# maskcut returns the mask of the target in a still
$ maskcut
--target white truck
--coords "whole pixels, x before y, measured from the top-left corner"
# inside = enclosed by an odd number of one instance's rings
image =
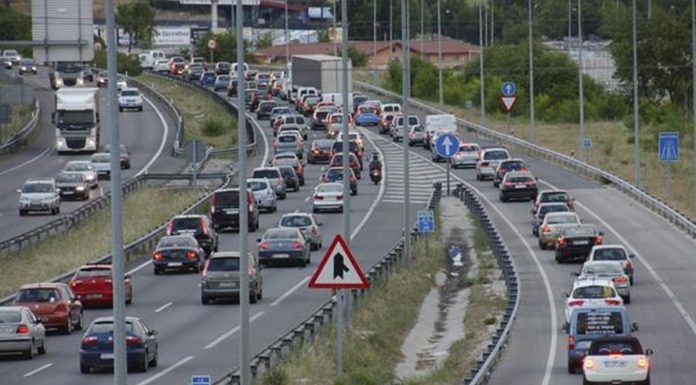
[[[433,115],[427,115],[425,118],[425,136],[424,147],[432,151],[432,139],[440,132],[455,132],[457,127],[456,122],[456,116],[449,114],[437,114]]]
[[[342,61],[340,57],[325,55],[293,55],[292,60],[291,69],[292,89],[296,90],[301,87],[314,87],[322,93],[342,93],[342,76],[343,72]],[[352,93],[352,65],[350,61],[348,63],[348,92]]]
[[[52,116],[52,121],[56,131],[56,149],[59,154],[83,152],[95,153],[99,147],[100,125],[98,97],[98,88],[61,88],[55,92],[55,110]]]
[[[83,70],[84,68],[81,62],[56,62],[49,68],[49,79],[52,89],[56,90],[65,87],[71,87],[75,86],[80,87],[84,85]]]
[[[166,60],[166,56],[164,52],[160,50],[150,50],[152,51],[145,52],[138,55],[141,67],[141,68],[146,69],[153,69],[156,63],[161,60]]]

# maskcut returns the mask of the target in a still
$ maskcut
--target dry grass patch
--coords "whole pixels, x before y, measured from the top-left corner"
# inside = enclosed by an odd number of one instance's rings
[[[20,252],[13,253],[0,259],[0,297],[14,293],[23,283],[44,281],[74,269],[111,251],[111,222],[110,207],[85,220],[67,232],[59,234]],[[163,189],[151,187],[145,187],[127,196],[124,200],[123,213],[123,230],[124,242],[128,243],[151,231],[202,196],[204,190],[196,189]]]

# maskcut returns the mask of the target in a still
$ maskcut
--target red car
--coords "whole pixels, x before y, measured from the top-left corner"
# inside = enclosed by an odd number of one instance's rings
[[[354,153],[349,153],[349,167],[353,172],[355,176],[359,179],[361,178],[361,167],[360,163],[358,159]],[[330,161],[329,166],[331,168],[342,168],[343,156],[342,152],[337,154],[333,155]]]
[[[88,264],[81,267],[70,280],[69,285],[80,301],[85,305],[96,305],[111,306],[113,303],[113,269],[111,264]],[[133,291],[129,275],[125,275],[125,287],[126,305],[132,302]]]
[[[66,283],[55,283],[49,282],[47,283],[35,283],[23,285],[20,289],[14,301],[14,305],[28,307],[46,328],[55,328],[64,333],[69,334],[74,330],[82,330],[84,323],[82,303],[76,297]]]

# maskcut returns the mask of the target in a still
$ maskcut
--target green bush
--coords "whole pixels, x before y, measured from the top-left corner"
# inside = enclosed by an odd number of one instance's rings
[[[212,137],[221,135],[225,132],[226,126],[225,122],[222,119],[214,117],[207,117],[204,122],[203,127],[203,134],[206,136],[210,136]]]
[[[126,73],[130,76],[138,76],[143,72],[137,55],[129,55],[119,52],[117,55],[117,72],[124,74]],[[107,62],[106,51],[102,50],[103,51],[95,51],[94,62],[93,62],[95,67],[105,69],[107,68]]]

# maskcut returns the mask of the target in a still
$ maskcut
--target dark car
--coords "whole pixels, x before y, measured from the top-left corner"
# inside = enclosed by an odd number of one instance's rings
[[[155,276],[168,270],[187,271],[192,271],[198,273],[202,267],[206,254],[193,236],[187,234],[183,235],[167,236],[161,238],[152,253],[153,269]]]
[[[305,239],[301,231],[297,228],[271,228],[266,231],[262,238],[258,239],[258,258],[261,265],[288,263],[294,262],[303,267],[310,263],[310,244]]]
[[[240,299],[240,256],[238,251],[226,251],[212,254],[205,265],[201,278],[201,301],[204,305],[209,304],[211,300],[224,299]],[[252,304],[263,298],[263,275],[256,258],[252,253],[248,253],[248,264],[249,302]]]
[[[294,168],[288,165],[279,165],[278,167],[282,175],[285,182],[286,188],[287,190],[291,190],[295,192],[299,191],[300,185],[299,177],[297,175]]]
[[[60,195],[61,199],[88,200],[91,187],[84,174],[77,172],[60,172],[55,179],[56,187],[60,189]]]
[[[213,87],[217,76],[215,72],[211,71],[206,71],[201,74],[199,82],[201,86],[208,87]]]
[[[361,167],[359,162],[357,158],[354,153],[349,153],[349,166],[355,176],[359,179],[361,178]],[[334,168],[341,168],[343,164],[343,153],[337,153],[330,159],[329,167]]]
[[[562,263],[574,260],[585,260],[589,254],[593,246],[602,244],[604,233],[598,230],[596,226],[587,224],[583,224],[577,226],[567,227],[563,228],[560,233],[555,252],[555,258],[557,263]]]
[[[185,74],[186,79],[189,81],[199,82],[204,72],[204,70],[203,66],[199,65],[192,65],[194,66],[190,66]]]
[[[25,73],[30,72],[35,75],[38,73],[37,65],[36,64],[32,58],[24,58],[20,61],[19,66],[19,74],[22,75]],[[93,74],[91,79],[88,81],[93,81]]]
[[[236,77],[232,77],[227,88],[227,96],[230,97],[237,96],[238,85],[238,81]]]
[[[221,75],[225,74],[225,75],[230,73],[231,69],[232,68],[231,63],[222,61],[224,62],[217,62],[215,65],[214,70],[216,74]]]
[[[214,192],[210,198],[211,216],[214,229],[221,230],[227,228],[238,230],[240,226],[239,196],[240,192],[240,188],[231,188],[227,189],[220,189]],[[259,227],[259,213],[251,191],[247,190],[248,218],[248,232],[255,232]]]
[[[112,368],[114,364],[114,347],[113,342],[114,326],[113,317],[101,317],[94,320],[85,333],[82,339],[79,351],[80,371],[84,374],[90,373],[92,368]],[[158,363],[158,350],[157,331],[148,327],[142,320],[136,317],[126,316],[126,350],[128,367],[140,372],[146,372],[149,367],[156,367]]]
[[[499,197],[501,202],[506,202],[512,199],[520,199],[533,200],[536,198],[538,190],[536,180],[534,176],[527,172],[510,172],[504,176],[500,189],[500,193]]]
[[[288,166],[293,167],[298,179],[300,187],[305,185],[304,168],[301,163],[297,158],[279,158],[281,157],[275,159],[274,165],[279,167],[282,166]]]
[[[361,105],[369,99],[367,96],[358,94],[353,96],[353,113],[357,112],[359,106]]]
[[[565,203],[544,203],[539,206],[533,216],[532,223],[533,230],[532,231],[533,235],[537,236],[538,234],[539,227],[543,221],[546,215],[551,212],[567,212],[571,211]]]
[[[74,330],[82,330],[83,326],[83,306],[70,289],[66,283],[47,282],[22,285],[14,301],[14,306],[27,306],[46,328],[56,328],[65,334],[69,334]]]
[[[330,108],[318,108],[314,113],[311,120],[310,126],[311,130],[325,130],[326,127],[325,122],[326,117],[331,113],[335,111],[334,109]]]
[[[313,141],[308,152],[307,157],[307,161],[311,164],[315,164],[318,162],[330,162],[330,154],[334,141],[330,139],[318,139]]]
[[[211,252],[218,250],[218,235],[213,226],[210,225],[210,221],[206,215],[179,215],[172,218],[169,222],[167,229],[166,235],[171,236],[171,235],[188,234],[193,235],[200,246],[209,256]]]
[[[521,159],[510,159],[501,161],[497,169],[493,178],[493,183],[494,187],[498,188],[506,173],[513,171],[528,171],[528,167],[525,162]]]
[[[125,145],[121,144],[119,145],[120,153],[120,169],[131,169],[130,152]],[[105,144],[100,152],[106,153],[110,153],[110,144]]]
[[[363,167],[363,152],[357,142],[353,140],[349,140],[349,152],[355,154],[358,160],[361,171]],[[331,158],[337,154],[342,154],[343,150],[343,141],[337,141],[332,144],[331,151],[329,155]]]
[[[271,111],[277,106],[277,102],[268,100],[265,100],[260,102],[257,111],[257,120],[262,120],[270,118]]]
[[[329,169],[322,178],[322,182],[329,183],[329,182],[342,183],[343,181],[343,172],[342,167],[335,167]],[[358,191],[357,186],[357,180],[352,170],[353,169],[349,169],[350,173],[350,191],[351,195],[357,195]]]
[[[213,88],[214,91],[223,91],[229,88],[230,79],[231,79],[229,75],[217,75],[217,76],[214,83]]]

